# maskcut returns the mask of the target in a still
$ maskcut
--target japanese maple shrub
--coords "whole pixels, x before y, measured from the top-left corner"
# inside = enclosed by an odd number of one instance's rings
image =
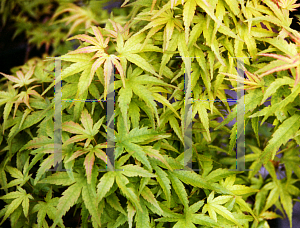
[[[209,0],[139,0],[130,2],[126,0],[122,6],[127,11],[116,11],[117,16],[96,16],[102,9],[91,4],[81,8],[73,3],[60,5],[49,23],[67,27],[65,43],[77,41],[79,45],[75,50],[59,49],[59,41],[55,45],[53,55],[66,51],[55,58],[33,58],[20,67],[11,69],[11,75],[1,73],[4,77],[0,92],[1,124],[0,146],[2,159],[0,167],[0,182],[5,206],[0,212],[1,224],[9,219],[12,227],[70,227],[66,218],[68,212],[79,213],[78,227],[135,227],[139,228],[162,227],[186,228],[201,227],[243,227],[248,228],[269,227],[268,220],[287,217],[292,228],[293,205],[300,194],[299,186],[300,170],[299,166],[300,124],[300,33],[290,28],[289,12],[299,7],[295,0]],[[57,96],[54,92],[55,80],[54,70],[57,59],[61,60],[62,111],[61,154],[62,168],[51,172],[55,166],[55,156],[54,109]],[[230,90],[238,91],[243,90],[245,94],[238,102],[244,102],[245,146],[245,170],[236,170],[237,121],[233,126],[227,125],[242,112],[237,110],[237,104],[229,104]],[[190,119],[192,123],[192,170],[187,167],[185,161],[185,118],[186,98],[185,86],[189,74],[193,101]],[[109,130],[107,124],[107,103],[110,85],[114,85],[115,96],[114,117],[114,162],[106,154]],[[244,60],[244,78],[239,75],[238,58]],[[238,83],[244,83],[243,87],[238,88]],[[262,170],[266,171],[267,175],[262,176]],[[86,102],[93,99],[99,102]]]

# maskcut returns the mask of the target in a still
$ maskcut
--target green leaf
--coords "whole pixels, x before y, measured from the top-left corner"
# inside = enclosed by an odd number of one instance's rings
[[[172,129],[173,129],[176,134],[181,141],[183,144],[184,142],[184,141],[181,129],[180,129],[177,119],[172,115],[171,114],[168,118],[168,120]]]
[[[175,176],[170,172],[168,172],[168,174],[172,183],[173,188],[178,196],[181,202],[184,206],[184,207],[188,208],[189,202],[188,200],[186,191],[184,186],[182,182]]]
[[[294,43],[290,43],[286,42],[286,40],[278,38],[277,39],[271,38],[256,38],[256,40],[265,42],[269,43],[280,50],[281,51],[286,54],[292,56],[296,55],[297,53],[296,45]],[[257,72],[254,73],[257,74],[258,72],[257,70]],[[259,71],[262,70],[264,69],[260,69]]]
[[[131,201],[127,201],[127,206],[128,216],[128,220],[129,228],[132,228],[133,216],[135,215],[136,211],[130,202]]]
[[[158,203],[155,196],[154,195],[150,189],[146,186],[145,186],[142,191],[141,194],[145,200],[146,200],[150,203],[161,213],[163,213],[163,212]]]
[[[118,100],[120,109],[124,118],[124,123],[126,128],[128,128],[127,121],[127,114],[129,107],[130,102],[133,95],[132,89],[131,88],[129,83],[129,85],[127,84],[126,88],[121,88],[119,92],[119,96]],[[129,129],[126,130],[129,132]]]
[[[129,177],[139,176],[142,177],[155,177],[157,176],[144,169],[143,168],[136,165],[132,165],[130,164],[128,165],[122,166],[123,171],[121,171],[122,174]]]
[[[146,71],[151,73],[152,74],[157,75],[155,76],[160,77],[155,71],[152,65],[151,65],[143,58],[139,55],[137,54],[126,54],[126,56],[123,56],[129,61],[133,63]]]
[[[169,101],[159,94],[157,93],[153,93],[153,97],[159,102],[171,109],[178,118],[181,119],[179,115],[174,108],[169,102]]]
[[[98,215],[98,205],[97,205],[95,200],[96,194],[94,187],[90,184],[84,184],[82,188],[82,198],[85,204],[85,205],[89,212],[92,216],[92,220],[96,221],[96,222],[100,227],[101,225],[100,218]]]
[[[280,197],[280,201],[283,206],[284,209],[289,219],[290,225],[291,228],[292,226],[292,217],[293,207],[292,198],[288,192],[288,188],[283,184],[281,184],[281,186],[279,190]],[[277,199],[278,201],[278,198]]]
[[[272,154],[272,160],[273,160],[275,156],[277,151],[280,147],[281,145],[285,145],[288,140],[293,138],[299,129],[300,125],[300,115],[296,114],[291,117],[285,120],[278,128],[274,133],[272,136],[272,138],[268,143],[263,152],[261,155],[260,159],[264,160],[266,162],[267,159],[269,159],[271,154]]]
[[[166,197],[168,203],[170,206],[171,198],[171,192],[170,179],[168,177],[167,173],[164,171],[159,167],[155,165],[154,168],[156,172],[157,177],[156,178],[164,193]]]
[[[115,177],[114,172],[106,172],[101,178],[98,185],[97,186],[97,197],[96,202],[99,203],[104,197],[109,190],[110,190],[114,183]]]
[[[219,168],[219,169],[214,170],[211,172],[206,176],[205,175],[205,179],[210,180],[212,182],[216,182],[222,180],[224,178],[226,178],[235,174],[240,173],[240,171],[232,171],[227,169],[223,169]]]
[[[6,211],[5,215],[0,224],[0,225],[15,211],[19,206],[22,203],[23,199],[21,198],[17,198],[11,202],[8,207]]]
[[[242,198],[243,197],[236,196],[235,199],[236,203],[239,204],[240,208],[245,211],[250,212],[253,217],[257,219],[251,208],[249,206]]]
[[[142,207],[141,207],[139,198],[138,197],[134,191],[131,187],[127,187],[126,184],[129,182],[127,178],[124,176],[118,173],[116,175],[116,182],[119,187],[124,195],[134,204],[136,208],[137,208],[141,211],[143,211]]]
[[[35,199],[30,195],[32,194],[27,194],[25,190],[18,186],[17,187],[17,191],[9,193],[1,197],[0,198],[1,199],[11,199],[15,198],[8,206],[5,213],[4,217],[1,222],[0,225],[20,206],[22,204],[23,211],[26,218],[28,217],[29,203],[29,199]]]
[[[106,202],[110,204],[110,206],[111,206],[116,210],[120,212],[125,215],[127,215],[127,214],[122,207],[120,203],[119,199],[115,193],[114,193],[110,194],[110,195],[106,197]]]
[[[59,173],[55,173],[50,176],[46,177],[46,178],[39,181],[38,183],[49,184],[53,184],[65,186],[69,186],[75,182],[75,181],[72,180],[66,172],[57,172]],[[75,177],[77,176],[76,172],[75,174],[74,172]]]
[[[94,75],[90,76],[91,68],[86,68],[82,73],[79,80],[78,84],[78,88],[77,92],[76,97],[79,97],[78,98],[82,96],[85,91],[89,89],[88,88],[91,83],[93,79]]]
[[[283,85],[288,85],[293,86],[294,84],[294,80],[288,77],[283,76],[285,77],[281,78],[278,78],[268,86],[267,90],[265,91],[264,96],[261,102],[261,106],[266,101],[268,97],[269,97],[276,92],[277,89]]]
[[[212,227],[218,227],[218,223],[216,222],[206,215],[202,214],[194,214],[193,213],[192,218],[193,223],[205,226]]]
[[[223,188],[217,184],[211,185],[213,184],[210,184],[207,178],[207,177],[204,179],[199,175],[194,172],[190,171],[178,171],[174,172],[175,177],[176,176],[182,181],[187,184],[191,185],[195,187],[199,187],[199,188],[215,190],[216,191],[225,194],[231,194],[229,191]]]
[[[210,142],[211,140],[209,128],[209,120],[207,111],[205,106],[202,100],[202,102],[201,102],[196,102],[195,105],[196,107],[194,108],[198,111],[199,115],[199,116],[204,127],[206,132],[207,132],[209,140]]]
[[[145,166],[151,170],[152,170],[150,163],[145,153],[142,148],[142,147],[132,143],[128,142],[123,142],[123,144],[128,152],[136,152],[133,155],[136,159],[143,163]]]
[[[150,228],[150,220],[148,210],[145,206],[144,203],[141,203],[142,210],[138,210],[136,214],[135,221],[136,219],[136,227],[141,227]]]
[[[54,166],[54,162],[55,162],[54,158],[54,154],[52,154],[46,158],[41,164],[40,167],[37,172],[36,175],[34,182],[34,184],[35,186],[43,174],[53,166]]]
[[[249,93],[244,96],[245,112],[245,113],[256,108],[260,103],[263,97],[263,94],[261,90],[255,90],[255,93],[254,91]],[[232,111],[227,117],[225,121],[224,121],[217,127],[213,130],[217,130],[227,124],[235,118],[237,113],[239,113],[239,110],[236,111]],[[250,118],[254,117],[254,115],[248,117],[250,117]],[[237,101],[240,102],[241,102],[241,100]]]
[[[214,197],[214,191],[212,191],[207,199],[207,204],[204,205],[203,210],[204,213],[208,210],[210,217],[216,221],[217,223],[217,220],[216,213],[220,214],[220,215],[236,224],[237,226],[242,227],[240,223],[237,220],[232,214],[226,207],[219,205],[225,203],[233,196],[219,196],[215,198]]]
[[[255,118],[251,118],[251,122],[253,130],[255,134],[257,140],[258,146],[260,146],[260,142],[258,132],[258,125],[259,117],[253,117]]]
[[[129,103],[129,107],[128,114],[131,119],[132,127],[133,128],[139,128],[140,116],[140,109],[138,105],[133,101],[131,101],[130,105]]]
[[[239,5],[238,1],[236,0],[225,0],[225,1],[230,8],[234,14],[234,15],[238,16],[240,12]]]
[[[185,65],[186,66],[191,66],[189,65],[188,64],[187,60],[190,56],[191,57],[187,48],[186,40],[185,39],[185,35],[184,33],[180,33],[178,39],[178,49],[182,59],[183,59],[183,61]]]
[[[183,10],[183,20],[185,28],[185,39],[188,43],[189,33],[189,28],[195,13],[196,8],[196,4],[195,0],[189,0],[185,2]]]
[[[61,73],[61,80],[64,80],[69,77],[75,74],[83,71],[89,68],[91,68],[92,65],[90,61],[90,58],[86,59],[84,55],[79,55],[84,58],[84,61],[77,62],[72,64],[68,67],[64,69]]]
[[[66,213],[66,212],[70,210],[70,209],[76,202],[81,194],[82,186],[81,184],[76,183],[72,185],[66,190],[61,194],[63,195],[59,200],[59,202],[57,206],[57,210],[56,219],[55,219],[51,228],[55,228],[56,225],[59,221]]]
[[[169,54],[166,50],[163,54],[161,62],[159,71],[159,75],[161,76],[167,64],[173,55],[174,54]],[[178,41],[179,33],[175,30],[170,41],[169,42],[168,51],[175,52],[176,49],[178,45]]]

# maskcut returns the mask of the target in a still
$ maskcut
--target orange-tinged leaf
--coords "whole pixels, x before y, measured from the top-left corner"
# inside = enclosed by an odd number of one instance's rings
[[[263,77],[272,73],[286,70],[293,68],[299,65],[299,64],[297,61],[296,63],[284,65],[276,67],[260,75],[259,77]]]
[[[238,82],[250,85],[257,85],[257,83],[253,82],[245,81],[241,80],[227,79],[225,77],[225,80],[235,81],[239,81]]]
[[[94,150],[95,155],[100,159],[103,160],[106,164],[107,162],[107,157],[106,153],[102,150],[96,147],[99,145],[97,145]]]
[[[92,28],[96,38],[100,44],[100,45],[105,46],[103,45],[104,43],[103,36],[102,35],[99,29],[100,28],[95,27],[97,26],[92,26]]]
[[[81,115],[81,120],[82,124],[85,129],[86,132],[90,134],[92,134],[92,131],[93,121],[91,117],[87,111],[86,109],[84,110],[83,111]]]
[[[68,139],[64,144],[65,145],[66,145],[77,142],[82,141],[86,139],[87,139],[86,135],[77,135],[75,136],[74,136]]]
[[[113,64],[110,58],[107,58],[104,64],[104,72],[106,87],[108,89],[109,84],[113,82],[110,82],[112,74],[113,74],[112,69],[113,71]]]
[[[0,74],[1,74],[8,79],[13,82],[18,83],[20,80],[17,78],[13,76],[5,74],[0,72]],[[19,76],[20,72],[18,70],[17,74],[19,78]]]
[[[104,58],[98,58],[93,64],[91,70],[90,76],[94,76],[94,75],[98,68],[102,65],[105,60]]]
[[[125,89],[125,77],[123,69],[119,61],[117,61],[121,58],[114,56],[116,55],[111,55],[110,57],[114,65],[116,66],[121,77],[122,82]]]
[[[87,179],[87,183],[90,184],[91,182],[92,169],[94,164],[95,157],[93,152],[90,152],[90,154],[89,152],[85,158],[84,164],[86,169]]]
[[[84,128],[83,128],[77,123],[75,123],[71,121],[67,122],[62,123],[62,129],[63,131],[67,131],[74,134],[84,134],[85,132]]]
[[[86,35],[80,34],[82,35],[76,35],[72,37],[67,39],[67,41],[77,39],[81,40],[85,42],[87,42],[96,46],[98,46],[97,42],[93,37]]]
[[[259,77],[252,73],[246,70],[245,71],[245,72],[249,79],[253,82],[260,83],[260,81]]]
[[[292,60],[290,55],[289,58],[281,55],[275,54],[263,53],[258,55],[263,56],[264,56],[276,58],[283,61],[290,63],[293,63],[294,62],[293,58]]]
[[[18,87],[22,87],[28,85],[33,82],[37,80],[38,79],[29,79],[32,77],[35,67],[31,67],[27,72],[25,76],[24,77],[24,73],[21,71],[17,71],[16,73],[17,77],[11,76],[13,75],[8,75],[0,72],[0,74],[1,74],[9,80],[15,83],[17,83],[12,87],[14,88]]]
[[[87,46],[89,47],[84,47],[70,52],[67,54],[72,54],[85,53],[89,53],[97,51],[99,51],[99,49],[93,46]]]
[[[72,156],[65,162],[67,163],[84,154],[88,152],[87,151],[83,149],[84,150],[79,150],[72,154]]]

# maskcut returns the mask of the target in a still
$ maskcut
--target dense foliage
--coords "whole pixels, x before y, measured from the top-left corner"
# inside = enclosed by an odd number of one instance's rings
[[[23,9],[15,19],[17,36],[24,28],[31,42],[38,46],[44,45],[53,47],[53,52],[40,58],[32,58],[22,66],[12,68],[11,75],[3,74],[0,95],[1,130],[0,139],[0,182],[5,206],[0,212],[1,224],[9,219],[12,227],[71,227],[66,220],[66,213],[75,208],[80,214],[79,227],[172,227],[176,228],[209,227],[269,227],[267,220],[278,218],[277,209],[288,218],[292,228],[293,205],[300,194],[299,146],[300,142],[300,33],[290,28],[289,12],[299,7],[294,0],[209,0],[150,0],[124,1],[122,8],[110,15],[101,8],[104,1],[88,1],[80,6],[77,1],[56,3],[36,0],[24,7],[22,1],[9,1],[1,0],[2,23],[5,24],[9,10],[19,7]],[[75,99],[70,102],[62,102],[62,168],[69,170],[47,171],[54,167],[54,151],[55,63],[51,56],[59,56],[62,61],[62,100]],[[237,139],[237,122],[232,126],[227,125],[237,117],[236,103],[232,104],[226,100],[231,98],[229,90],[238,90],[237,82],[244,83],[245,133],[245,166],[252,171],[232,171],[236,166],[235,146]],[[106,101],[108,88],[113,68],[115,73],[115,171],[101,171],[111,162],[105,152],[107,146]],[[191,119],[193,123],[192,134],[193,170],[188,170],[184,162],[185,77],[190,77],[193,102]],[[244,58],[245,79],[238,75],[237,57]],[[44,15],[51,15],[43,24],[35,25]],[[80,102],[88,99],[95,99],[99,102]],[[268,175],[262,176],[261,169],[266,169]],[[79,46],[70,51],[77,41]],[[42,4],[43,12],[38,9]],[[191,73],[184,70],[191,68]]]

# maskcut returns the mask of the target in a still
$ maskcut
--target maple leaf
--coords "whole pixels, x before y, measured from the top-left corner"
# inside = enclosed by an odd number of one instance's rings
[[[98,24],[98,23],[95,18],[95,16],[89,7],[79,7],[72,3],[68,3],[70,4],[61,5],[63,6],[58,8],[56,13],[52,16],[51,20],[53,24],[56,24],[62,22],[66,22],[65,24],[67,25],[73,22],[73,24],[69,30],[67,36],[68,36],[74,32],[77,27],[81,24],[85,23],[85,29],[87,29],[93,24]],[[69,11],[71,15],[60,20],[55,22],[54,21],[58,16]]]
[[[234,185],[235,179],[236,181],[236,177],[235,175],[231,175],[224,180],[226,181],[221,180],[220,183],[220,185],[232,192],[234,194],[240,196],[238,195],[242,195],[257,192],[258,190],[248,187],[244,185]]]
[[[232,78],[230,79],[224,79],[226,80],[235,81],[245,84],[245,86],[238,87],[233,89],[234,90],[242,89],[249,90],[253,90],[259,88],[261,88],[264,94],[265,83],[264,85],[264,80],[258,76],[252,73],[245,69],[244,71],[248,78],[245,81],[243,77],[242,77],[231,74],[221,72],[219,73],[230,77]]]
[[[17,100],[16,102],[15,100],[15,110],[14,115],[15,117],[16,109],[17,109],[19,104],[21,103],[25,103],[26,104],[28,108],[32,110],[31,106],[29,104],[29,95],[32,95],[39,98],[44,99],[43,97],[34,90],[33,89],[33,88],[41,86],[42,85],[37,85],[33,86],[27,89],[27,91],[23,91],[16,96]]]
[[[298,8],[300,5],[300,4],[294,4],[298,1],[296,0],[278,0],[276,1],[281,8],[286,9],[290,11],[295,11],[297,7]]]
[[[24,77],[24,72],[20,71],[17,71],[16,73],[17,77],[10,75],[5,74],[0,72],[0,74],[1,74],[5,77],[12,82],[16,83],[15,84],[13,87],[13,88],[22,87],[28,85],[37,80],[38,79],[31,79],[32,76],[34,72],[35,67],[31,67],[25,74],[25,76]]]
[[[97,186],[97,195],[96,202],[98,203],[102,200],[112,187],[115,181],[123,193],[135,206],[137,208],[142,211],[143,211],[140,205],[140,202],[137,195],[132,187],[126,186],[129,182],[130,181],[126,178],[129,177],[138,177],[136,176],[145,177],[155,177],[157,176],[153,174],[143,168],[136,165],[132,165],[132,164],[121,166],[118,161],[117,163],[116,161],[116,168],[121,170],[123,171],[113,172],[108,172],[103,175],[100,180],[98,185]]]
[[[108,36],[104,42],[100,29],[92,25],[92,29],[96,38],[86,35],[77,35],[68,39],[68,40],[77,39],[81,40],[93,45],[91,46],[80,48],[74,51],[67,53],[73,55],[71,54],[87,53],[96,52],[94,56],[90,60],[96,59],[92,65],[90,72],[88,76],[88,83],[85,87],[90,85],[94,75],[98,68],[104,63],[104,75],[105,79],[104,99],[106,99],[107,91],[111,74],[112,73],[113,65],[115,65],[119,72],[125,89],[125,79],[124,72],[121,65],[118,60],[121,59],[114,55],[109,55],[103,50],[107,47],[109,40]],[[79,97],[84,90],[80,90]]]
[[[198,224],[207,227],[218,227],[218,224],[212,219],[206,215],[202,213],[197,213],[202,206],[203,206],[204,202],[205,201],[201,200],[192,205],[184,208],[184,214],[181,214],[175,213],[168,208],[163,204],[159,203],[160,206],[163,210],[163,215],[164,217],[156,219],[155,220],[155,221],[160,222],[175,222],[177,223],[173,226],[177,228],[182,227],[192,227],[194,228],[196,226],[193,224]]]
[[[229,201],[229,200],[233,198],[233,196],[228,196],[224,195],[214,198],[214,191],[212,191],[208,197],[207,200],[207,204],[205,204],[202,210],[203,213],[206,213],[208,211],[210,217],[217,222],[217,217],[216,213],[220,214],[220,215],[236,224],[237,226],[242,227],[241,225],[227,208],[221,205]]]
[[[179,0],[170,0],[171,8],[172,10],[174,7],[174,6],[178,5],[177,2]],[[154,0],[152,1],[151,12],[152,12],[155,5],[157,1],[158,0]],[[128,2],[130,1],[128,0],[126,0],[121,7],[122,7]],[[181,0],[181,4],[183,5],[184,4],[184,0]]]
[[[18,185],[20,187],[22,187],[30,178],[32,174],[28,175],[27,171],[26,173],[26,168],[27,170],[29,159],[28,161],[27,159],[26,164],[24,167],[23,174],[16,168],[10,166],[6,166],[5,168],[10,174],[13,178],[17,178],[13,180],[5,186],[0,189],[5,189]]]
[[[224,32],[224,28],[228,31],[228,28],[222,24],[222,22],[218,20],[214,14],[214,6],[210,5],[207,0],[182,0],[182,5],[184,5],[183,16],[183,20],[185,27],[185,41],[186,45],[188,43],[189,33],[189,27],[192,21],[195,14],[196,8],[196,6],[198,6],[204,10],[209,16],[211,18],[217,23],[218,27],[223,27]],[[161,15],[164,11],[171,9],[173,9],[173,7],[178,5],[177,0],[172,0],[162,8],[154,15],[152,16],[151,20],[153,20],[157,17]],[[229,35],[228,32],[226,34]],[[215,35],[214,33],[213,38]],[[211,39],[214,40],[214,39],[215,38]]]
[[[68,145],[68,144],[81,141],[86,140],[84,147],[86,148],[94,138],[94,136],[98,133],[99,129],[102,124],[104,117],[101,118],[98,122],[93,125],[93,121],[90,115],[86,109],[82,111],[81,118],[81,122],[83,126],[83,127],[78,124],[79,123],[74,123],[73,121],[65,122],[62,124],[62,130],[72,133],[77,135],[70,138],[64,143],[64,145]]]
[[[92,29],[94,33],[95,37],[96,38],[84,34],[76,35],[67,39],[67,41],[75,39],[79,39],[80,40],[88,43],[94,45],[92,46],[84,47],[68,53],[69,54],[88,53],[95,52],[95,51],[100,54],[101,53],[105,52],[104,50],[107,46],[109,42],[109,37],[107,37],[105,41],[104,41],[103,37],[99,28],[95,26],[92,26]]]
[[[48,215],[48,217],[54,221],[56,218],[57,208],[56,210],[57,203],[58,205],[59,198],[57,197],[52,198],[52,186],[45,197],[45,202],[43,201],[38,201],[38,202],[32,209],[31,213],[39,212],[37,214],[37,218],[38,228],[40,228],[45,227],[44,223],[47,223],[45,217],[46,219],[46,215]],[[63,220],[61,219],[59,223],[58,222],[59,226],[63,226]]]
[[[19,206],[20,205],[22,204],[23,212],[26,218],[28,217],[29,205],[29,199],[34,199],[31,194],[27,194],[25,190],[18,186],[17,187],[18,191],[11,192],[5,195],[0,197],[0,199],[14,199],[8,206],[3,219],[0,224],[1,225]]]
[[[104,95],[104,99],[106,99],[108,87],[110,82],[112,72],[114,64],[116,66],[121,77],[121,78],[123,85],[124,89],[125,87],[125,79],[124,72],[121,65],[119,61],[118,61],[120,58],[114,55],[108,55],[105,53],[100,54],[96,53],[94,57],[92,59],[98,58],[97,59],[94,63],[91,70],[91,74],[89,75],[94,75],[94,74],[99,67],[104,63],[104,80],[105,84]]]
[[[100,218],[98,215],[98,209],[95,198],[96,198],[95,180],[98,174],[98,168],[94,168],[92,174],[93,178],[92,184],[88,184],[86,178],[81,170],[78,170],[78,173],[74,172],[74,180],[72,180],[66,172],[59,172],[47,177],[47,178],[40,180],[39,183],[55,184],[58,185],[68,186],[68,188],[62,193],[62,197],[59,198],[58,203],[56,209],[55,218],[51,228],[55,228],[58,223],[60,223],[61,219],[72,206],[75,205],[79,197],[81,196],[85,206],[88,210],[91,215],[92,222],[94,227],[100,226]]]
[[[152,129],[148,129],[147,127],[139,128],[134,128],[128,133],[122,120],[123,119],[119,117],[117,126],[118,130],[118,133],[116,133],[116,142],[118,146],[126,149],[129,153],[133,152],[132,156],[145,165],[148,169],[152,170],[151,165],[146,155],[153,157],[159,160],[162,160],[163,163],[166,164],[165,158],[159,154],[159,151],[153,149],[149,146],[142,146],[137,144],[145,144],[161,139],[165,138],[170,137],[170,134],[163,134],[157,131]],[[116,158],[122,154],[117,154]]]
[[[109,32],[108,36],[115,39],[114,41],[116,41],[119,33],[120,34],[121,34],[124,40],[128,40],[134,32],[130,33],[129,32],[129,22],[126,23],[124,27],[122,27],[119,23],[115,22],[110,19],[107,20],[110,21],[113,26],[114,30],[112,30],[105,28],[103,29]]]
[[[107,147],[105,142],[104,144],[99,144],[94,147],[95,146],[90,145],[86,148],[85,148],[78,150],[71,155],[71,157],[65,162],[67,163],[73,160],[82,155],[87,154],[84,161],[84,165],[86,170],[87,179],[87,183],[90,184],[91,182],[92,175],[92,171],[95,159],[95,155],[100,159],[107,163],[107,158],[106,153],[100,148],[104,148]]]
[[[261,190],[270,190],[270,192],[266,200],[265,205],[261,213],[262,213],[271,207],[275,203],[280,201],[280,202],[279,206],[281,203],[288,217],[290,224],[291,228],[292,226],[292,210],[293,206],[292,199],[292,195],[299,195],[300,191],[297,187],[293,185],[297,180],[290,177],[287,180],[286,178],[282,179],[278,179],[273,163],[269,162],[265,165],[265,166],[267,170],[270,174],[272,178],[272,181],[265,185]]]
[[[133,72],[130,65],[127,72],[127,82],[126,80],[127,88],[120,88],[118,102],[119,103],[121,112],[124,117],[124,121],[127,131],[129,130],[127,124],[127,114],[129,109],[129,105],[131,101],[134,93],[145,102],[155,114],[157,118],[158,116],[158,112],[154,100],[156,100],[170,108],[175,114],[179,119],[181,119],[179,115],[173,107],[169,102],[169,101],[159,94],[158,92],[162,92],[164,89],[160,87],[153,87],[149,88],[144,85],[158,85],[172,87],[176,87],[166,83],[164,81],[149,75],[140,75],[144,71],[140,68],[136,68]]]
[[[295,80],[294,87],[299,83],[300,79],[300,54],[299,52],[293,56],[289,55],[285,56],[277,54],[264,53],[258,55],[263,56],[272,57],[285,62],[288,64],[286,64],[275,67],[270,70],[267,71],[259,76],[260,78],[270,74],[276,72],[287,70],[289,69],[290,70],[295,67],[296,69],[296,76]],[[285,37],[287,35],[291,36],[292,40],[296,43],[297,47],[300,47],[300,39],[299,35],[296,37],[284,29],[283,28],[281,35]]]
[[[151,18],[158,12],[156,11],[152,12],[154,13],[148,12],[139,14],[136,19],[150,21],[150,23],[137,33],[137,34],[141,33],[150,28],[151,28],[149,32],[148,31],[147,36],[140,50],[142,50],[145,46],[146,45],[148,40],[157,32],[164,27],[164,43],[163,48],[164,52],[168,47],[175,27],[178,31],[184,30],[179,19],[178,18],[174,18],[174,13],[173,11],[169,9],[162,13],[156,18],[155,19]]]

